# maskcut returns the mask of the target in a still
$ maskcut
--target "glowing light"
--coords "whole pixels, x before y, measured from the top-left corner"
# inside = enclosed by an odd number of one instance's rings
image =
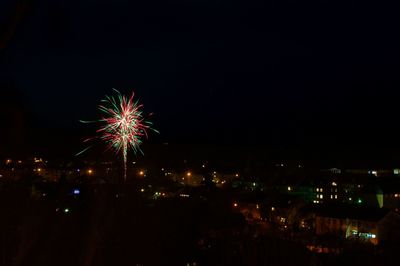
[[[79,195],[80,194],[80,190],[78,189],[74,189],[73,192],[74,195]]]
[[[69,213],[71,211],[67,208],[65,208],[64,211],[64,213]]]
[[[42,169],[41,168],[37,168],[37,171],[40,172],[41,172]]]
[[[106,105],[100,105],[99,109],[104,115],[101,119],[97,121],[103,124],[97,131],[99,135],[97,138],[104,141],[108,145],[108,149],[112,149],[117,153],[121,152],[123,157],[124,171],[124,177],[126,180],[127,168],[127,162],[128,152],[131,148],[136,155],[138,152],[143,153],[139,146],[142,144],[142,138],[148,136],[147,130],[157,131],[151,128],[152,123],[144,119],[142,109],[143,105],[139,104],[138,101],[134,102],[134,92],[129,98],[114,89],[117,94],[116,98],[112,96],[106,96],[102,102]],[[89,147],[76,155],[78,155],[90,148]],[[91,140],[90,138],[85,141]]]
[[[140,176],[144,176],[144,171],[140,171],[139,174]]]
[[[139,191],[144,192],[145,192],[145,189],[143,188]]]
[[[190,177],[191,177],[192,173],[191,172],[187,172],[187,176]]]
[[[271,211],[275,211],[275,207],[271,207]]]
[[[87,173],[90,175],[93,174],[93,170],[92,169],[88,169]]]
[[[233,205],[235,208],[239,206],[237,205],[239,204],[235,203]]]
[[[289,185],[287,189],[289,191],[291,191],[292,189]]]
[[[337,183],[336,182],[332,182],[332,186],[337,186]]]

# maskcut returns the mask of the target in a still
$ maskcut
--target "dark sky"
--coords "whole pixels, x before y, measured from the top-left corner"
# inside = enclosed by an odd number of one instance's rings
[[[305,156],[346,155],[350,157],[368,153],[374,158],[398,158],[400,129],[398,108],[400,81],[399,28],[398,7],[364,1],[321,1],[155,0],[138,1],[126,0],[2,0],[0,4],[0,82],[2,93],[1,105],[3,121],[3,150],[17,152],[28,146],[31,151],[46,151],[58,143],[79,146],[79,138],[91,131],[77,121],[96,118],[99,100],[114,87],[128,94],[133,88],[147,111],[155,113],[154,120],[162,135],[152,138],[154,142],[188,143],[198,145],[255,146],[266,150],[286,152]]]

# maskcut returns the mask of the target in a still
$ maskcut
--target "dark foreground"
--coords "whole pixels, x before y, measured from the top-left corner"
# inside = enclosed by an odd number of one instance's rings
[[[398,250],[390,249],[383,252],[373,252],[355,251],[338,255],[322,255],[314,254],[295,242],[283,239],[267,228],[263,230],[247,225],[245,219],[238,214],[233,213],[218,191],[205,193],[206,197],[185,199],[177,197],[171,198],[150,199],[131,187],[118,187],[105,185],[83,189],[79,195],[70,195],[60,188],[54,193],[31,192],[33,190],[17,185],[10,185],[3,187],[0,197],[1,225],[0,250],[0,265],[27,265],[31,266],[78,265],[214,265],[396,265]]]

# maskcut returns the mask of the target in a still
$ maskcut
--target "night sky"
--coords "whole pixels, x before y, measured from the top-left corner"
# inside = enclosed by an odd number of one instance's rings
[[[15,155],[38,152],[50,155],[56,153],[68,156],[81,147],[80,140],[93,130],[79,123],[79,119],[92,119],[98,117],[97,104],[114,87],[127,94],[134,90],[148,113],[154,112],[154,121],[161,134],[151,138],[150,143],[173,143],[190,146],[222,146],[240,150],[250,146],[279,157],[283,154],[301,159],[308,158],[340,158],[396,161],[400,156],[399,90],[400,86],[400,49],[398,7],[360,1],[321,1],[155,0],[140,1],[124,0],[2,0],[0,4],[0,89],[1,127],[0,156]]]

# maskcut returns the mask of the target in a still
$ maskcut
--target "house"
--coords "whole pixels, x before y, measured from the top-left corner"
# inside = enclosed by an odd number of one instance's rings
[[[335,235],[341,238],[351,239],[376,245],[386,242],[391,242],[400,240],[400,234],[398,229],[400,225],[400,216],[399,214],[388,209],[354,206],[337,205],[335,206],[328,206],[316,210],[315,217],[315,225],[316,235]]]

